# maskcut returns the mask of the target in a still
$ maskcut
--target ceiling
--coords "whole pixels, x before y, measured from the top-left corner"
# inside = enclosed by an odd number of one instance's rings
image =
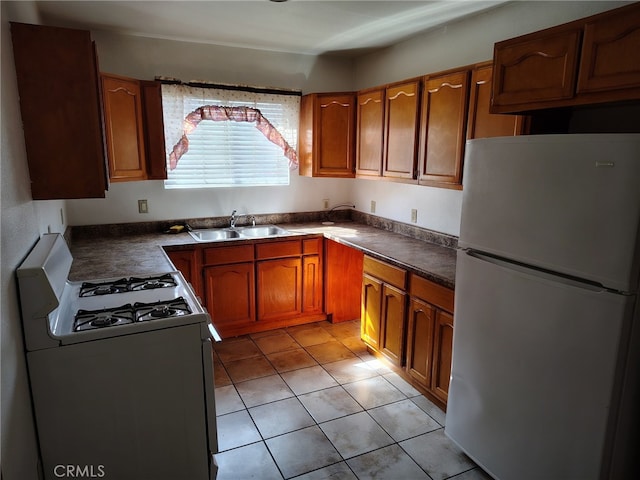
[[[36,1],[43,24],[101,30],[140,36],[313,55],[328,54],[355,55],[392,45],[420,32],[435,28],[503,4],[507,0],[443,0],[435,1],[355,0],[291,0],[280,2],[265,0],[242,0],[223,1]]]

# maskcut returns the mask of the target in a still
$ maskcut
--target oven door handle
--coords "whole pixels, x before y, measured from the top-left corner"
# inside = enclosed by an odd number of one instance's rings
[[[219,334],[215,328],[212,323],[208,322],[207,325],[209,336],[214,342],[221,342],[222,340]]]

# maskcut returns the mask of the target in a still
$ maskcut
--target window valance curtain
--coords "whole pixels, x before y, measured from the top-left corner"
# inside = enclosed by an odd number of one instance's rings
[[[166,150],[168,154],[168,165],[170,170],[175,169],[181,156],[189,150],[189,136],[202,120],[219,121],[252,122],[255,126],[268,140],[281,148],[292,169],[299,165],[296,151],[300,96],[291,95],[211,88],[203,88],[180,84],[163,84],[162,89]]]

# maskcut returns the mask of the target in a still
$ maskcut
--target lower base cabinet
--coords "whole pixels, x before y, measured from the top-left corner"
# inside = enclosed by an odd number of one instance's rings
[[[453,329],[453,307],[454,291],[387,263],[365,256],[363,272],[361,314],[361,337],[373,352],[382,356],[398,368],[398,372],[442,408],[446,410],[451,370]]]
[[[168,248],[167,254],[174,264],[194,286],[218,331],[223,338],[327,319],[324,307],[323,268],[323,236],[313,236],[295,239],[259,240],[253,242],[209,244],[181,249]]]
[[[451,370],[453,331],[453,313],[454,294],[453,290],[446,288],[416,275],[412,274],[409,280],[410,303],[409,308],[407,334],[407,353],[405,370],[412,379],[442,403],[446,405],[448,394]]]

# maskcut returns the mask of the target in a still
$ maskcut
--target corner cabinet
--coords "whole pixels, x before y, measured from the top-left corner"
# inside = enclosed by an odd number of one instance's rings
[[[494,76],[492,113],[510,113],[589,104],[630,100],[640,100],[640,62],[637,55],[640,50],[640,2],[540,31],[496,43],[494,49]]]
[[[515,136],[525,133],[527,124],[526,117],[519,115],[493,114],[489,111],[491,99],[492,77],[493,68],[490,62],[478,65],[471,72],[469,107],[467,123],[467,131],[466,136],[467,140],[479,138],[484,138],[504,136]]]
[[[93,44],[88,31],[17,23],[10,23],[23,127],[31,184],[31,191],[33,200],[88,198],[104,197],[108,186],[107,180],[97,61]]]
[[[355,176],[355,93],[315,93],[303,96],[301,100],[298,148],[300,165],[299,170],[299,175],[314,177],[336,177],[351,178]]]
[[[115,182],[166,178],[166,169],[160,83],[134,79],[106,73],[101,74],[107,146],[110,179]]]

